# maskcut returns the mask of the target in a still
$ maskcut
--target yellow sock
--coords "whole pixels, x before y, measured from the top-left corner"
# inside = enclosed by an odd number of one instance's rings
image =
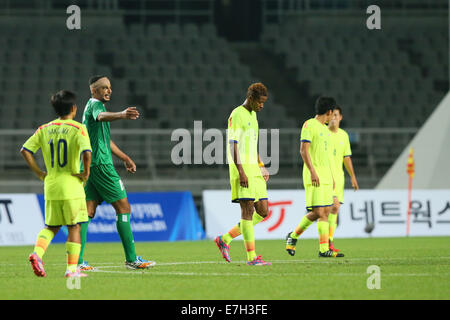
[[[329,227],[329,239],[332,243],[334,241],[333,237],[337,226],[337,212],[336,214],[330,213],[328,217]]]
[[[319,250],[323,253],[329,250],[329,222],[327,221],[318,221],[317,223],[317,227],[318,229],[320,246]]]
[[[228,245],[230,244],[233,239],[242,234],[241,233],[240,223],[239,223],[233,227],[230,231],[222,236],[222,240]],[[264,217],[260,216],[256,211],[253,213],[252,220],[254,226],[263,220],[264,220]]]
[[[75,272],[77,267],[78,260],[81,248],[81,244],[79,243],[70,242],[66,242],[67,262],[67,269],[71,272]]]
[[[291,237],[295,239],[298,239],[301,234],[314,222],[312,221],[310,221],[305,215],[302,219],[299,224],[296,228],[291,234]]]
[[[42,229],[39,233],[36,240],[35,246],[33,251],[42,259],[43,256],[54,236],[54,233],[48,229]]]
[[[244,240],[244,245],[247,253],[247,257],[248,261],[253,261],[256,256],[255,249],[255,245],[254,232],[253,225],[252,221],[248,220],[241,219],[240,226],[241,224],[243,238]]]

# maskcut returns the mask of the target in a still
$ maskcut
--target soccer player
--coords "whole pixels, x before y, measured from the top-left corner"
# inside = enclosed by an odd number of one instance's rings
[[[46,276],[42,259],[45,252],[51,241],[62,225],[68,227],[68,235],[66,244],[67,258],[67,265],[65,277],[83,277],[87,275],[80,272],[77,268],[77,263],[80,250],[80,223],[85,223],[88,219],[83,182],[87,181],[90,172],[91,152],[91,146],[87,130],[85,126],[73,120],[77,111],[74,92],[62,90],[52,96],[51,103],[59,118],[41,126],[37,130],[25,143],[20,151],[31,170],[44,182],[45,212],[45,223],[46,227],[39,232],[33,252],[28,256],[35,275],[42,277]],[[47,172],[41,170],[35,160],[34,155],[41,148]],[[80,174],[80,155],[82,155],[84,169]]]
[[[286,250],[291,256],[295,256],[296,244],[299,237],[314,221],[318,221],[317,225],[319,236],[319,257],[344,257],[342,253],[335,252],[329,249],[329,226],[328,217],[333,201],[334,180],[330,160],[331,154],[330,137],[331,133],[325,124],[331,119],[336,102],[334,98],[328,97],[319,97],[316,102],[315,106],[316,110],[316,116],[306,121],[303,125],[301,132],[301,140],[300,153],[304,162],[303,169],[303,183],[305,188],[307,213],[293,232],[288,233],[286,240]]]
[[[328,219],[330,228],[329,233],[329,248],[336,252],[340,251],[334,247],[334,233],[337,226],[337,217],[341,206],[344,202],[344,196],[345,176],[343,168],[344,165],[351,179],[351,184],[355,191],[359,189],[351,158],[352,153],[348,135],[347,132],[340,128],[340,123],[343,119],[342,110],[339,106],[335,106],[332,117],[329,123],[328,127],[331,132],[331,139],[332,153],[331,162],[334,175],[335,185],[333,203]]]
[[[110,80],[103,74],[89,78],[91,97],[87,103],[83,115],[83,122],[86,126],[89,133],[92,149],[91,175],[85,187],[87,205],[89,220],[81,229],[81,253],[78,261],[80,270],[94,270],[83,258],[89,221],[94,218],[97,206],[104,201],[111,204],[116,212],[116,225],[123,247],[126,259],[125,266],[130,269],[145,269],[155,265],[155,262],[145,260],[141,257],[136,255],[134,241],[130,221],[131,208],[127,198],[127,194],[123,184],[113,165],[112,153],[122,160],[128,172],[136,173],[136,166],[130,157],[120,150],[110,137],[110,122],[123,119],[135,120],[139,118],[139,111],[134,107],[130,107],[120,112],[108,112],[105,107],[106,103],[110,101],[112,92]]]
[[[229,148],[227,148],[231,190],[232,195],[231,199],[233,203],[239,203],[241,210],[241,221],[225,235],[216,237],[215,241],[223,257],[227,262],[231,261],[229,253],[229,245],[232,239],[242,234],[247,255],[247,264],[252,266],[271,265],[271,263],[263,261],[261,256],[257,256],[255,250],[254,225],[263,220],[268,215],[268,201],[266,183],[269,178],[269,174],[261,160],[258,153],[258,137],[259,129],[257,115],[263,108],[268,96],[267,88],[261,83],[254,83],[248,87],[246,99],[242,105],[235,108],[228,119],[228,134]]]

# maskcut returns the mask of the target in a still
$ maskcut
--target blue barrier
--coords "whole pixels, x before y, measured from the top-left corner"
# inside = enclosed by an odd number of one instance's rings
[[[131,207],[131,226],[135,241],[167,241],[190,240],[200,240],[205,238],[205,233],[202,227],[193,199],[191,192],[154,192],[150,193],[128,193],[128,197]],[[95,218],[89,224],[87,239],[88,242],[119,242],[120,240],[116,227],[116,216],[114,208],[109,204],[103,203],[97,207]],[[66,242],[67,230],[64,226],[52,242]],[[43,195],[38,195],[38,199],[41,209],[42,215],[44,215],[45,204]]]

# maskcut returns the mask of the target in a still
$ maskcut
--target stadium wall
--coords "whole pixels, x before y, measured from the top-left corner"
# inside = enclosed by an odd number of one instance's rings
[[[200,219],[190,192],[153,192],[151,193],[128,193],[128,197],[131,207],[131,227],[133,231],[135,241],[164,241],[197,240],[203,239],[205,235]],[[44,226],[44,212],[45,204],[43,195],[29,194],[0,194],[0,246],[11,245],[29,245],[34,244],[37,235]],[[104,203],[97,208],[96,216],[89,225],[87,238],[89,242],[121,242],[116,230],[116,215],[112,206]],[[61,243],[66,241],[67,235],[67,230],[64,226],[51,242]]]
[[[335,237],[342,238],[385,237],[400,237],[406,235],[408,198],[406,190],[385,190],[381,191],[367,190],[360,190],[356,192],[348,189],[345,194],[345,202],[341,208]],[[450,235],[450,190],[418,190],[413,193],[410,221],[410,236],[441,236]],[[306,211],[304,190],[268,190],[269,204],[269,216],[255,227],[255,239],[282,239],[297,226]],[[203,195],[205,218],[205,225],[207,238],[212,239],[218,235],[226,233],[240,221],[240,206],[231,202],[229,190],[205,190]],[[317,228],[313,225],[302,234],[302,238],[317,238]]]

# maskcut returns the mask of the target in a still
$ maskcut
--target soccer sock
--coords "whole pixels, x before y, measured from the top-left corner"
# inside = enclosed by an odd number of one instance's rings
[[[116,219],[116,225],[124,250],[126,258],[126,261],[130,262],[134,262],[136,260],[136,256],[133,236],[131,228],[130,219],[130,213],[124,213],[122,214],[117,214]]]
[[[34,249],[34,252],[42,259],[43,256],[54,236],[54,234],[51,230],[47,229],[42,229],[39,233],[37,237]]]
[[[253,221],[241,219],[240,224],[244,241],[244,245],[247,253],[247,257],[248,261],[252,261],[254,260],[256,256],[255,249],[254,232]]]
[[[330,213],[328,217],[329,227],[329,239],[332,243],[334,240],[333,238],[335,230],[337,226],[337,212],[336,214]]]
[[[295,239],[298,239],[301,234],[314,222],[310,220],[305,215],[300,222],[294,231],[292,232],[290,236]]]
[[[233,227],[230,231],[222,236],[222,240],[228,245],[230,244],[233,239],[242,234],[241,233],[240,223],[239,223]],[[264,220],[264,217],[260,216],[256,211],[253,213],[252,220],[254,226],[263,220]]]
[[[80,253],[81,245],[82,244],[71,242],[66,242],[67,263],[67,270],[71,272],[76,272],[78,259]]]
[[[91,217],[88,217],[88,221],[80,224],[80,231],[81,247],[79,257],[78,264],[82,264],[84,259],[83,258],[84,250],[86,245],[87,239],[87,233],[89,224],[92,219]]]
[[[320,245],[319,248],[320,252],[325,252],[329,250],[329,222],[327,221],[318,221],[317,223],[317,227],[319,235],[319,241]]]

